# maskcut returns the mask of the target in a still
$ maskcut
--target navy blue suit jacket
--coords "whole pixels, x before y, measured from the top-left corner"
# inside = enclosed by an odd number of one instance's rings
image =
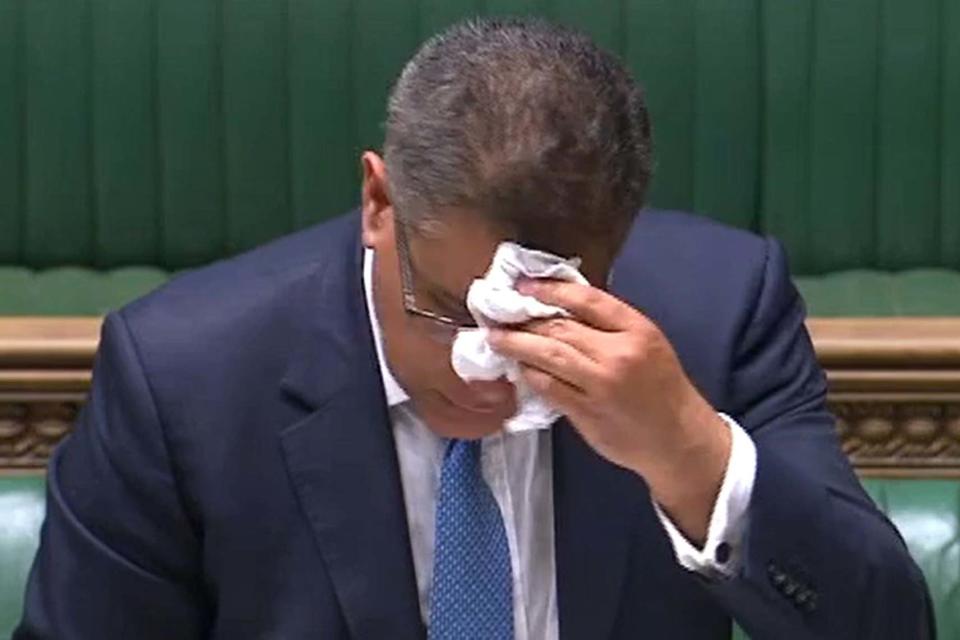
[[[14,638],[168,640],[172,638],[275,639],[423,639],[397,460],[362,292],[358,214],[353,213],[179,278],[105,319],[91,393],[72,435],[57,450],[48,469],[48,511],[26,595],[24,619]],[[841,450],[824,402],[826,385],[803,324],[804,312],[779,244],[684,214],[642,211],[616,265],[613,291],[656,321],[674,345],[689,376],[717,409],[734,416],[753,437],[759,454],[742,575],[728,580],[710,580],[680,568],[640,478],[603,460],[562,420],[555,425],[553,443],[559,619],[562,640],[609,638],[721,639],[729,636],[732,616],[756,638],[862,638],[899,640],[928,637],[929,604],[923,581],[895,530],[862,491]]]

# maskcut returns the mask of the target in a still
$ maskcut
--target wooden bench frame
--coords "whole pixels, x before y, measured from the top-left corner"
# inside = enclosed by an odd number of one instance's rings
[[[844,449],[862,474],[876,476],[927,476],[960,477],[960,318],[811,318],[807,324],[830,383],[829,403],[837,418]],[[67,434],[88,390],[101,322],[101,318],[0,317],[0,472],[42,470],[53,447]]]

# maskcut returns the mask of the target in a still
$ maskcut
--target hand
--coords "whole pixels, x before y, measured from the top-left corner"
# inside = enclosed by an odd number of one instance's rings
[[[589,445],[605,458],[644,477],[654,498],[692,541],[702,542],[725,471],[732,441],[728,426],[688,379],[669,340],[651,320],[632,307],[600,289],[574,283],[540,280],[520,283],[519,291],[570,311],[574,317],[535,321],[514,329],[501,328],[491,332],[490,344],[497,351],[520,362],[523,379],[567,416]]]

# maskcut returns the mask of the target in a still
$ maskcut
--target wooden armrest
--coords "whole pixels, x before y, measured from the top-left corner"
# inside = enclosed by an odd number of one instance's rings
[[[830,387],[828,402],[835,415],[843,447],[861,473],[872,475],[949,476],[960,477],[960,318],[846,318],[810,318],[808,325],[818,357],[826,372]],[[50,451],[68,431],[89,387],[92,365],[99,338],[102,318],[0,317],[0,469],[44,467]]]
[[[807,323],[820,361],[824,367],[842,367],[880,366],[902,368],[935,367],[960,367],[960,318],[810,318]],[[22,364],[32,367],[63,366],[90,366],[97,346],[102,319],[95,317],[0,317],[0,369]]]
[[[890,368],[914,368],[927,367],[960,368],[960,318],[849,318],[810,318],[807,324],[815,345],[819,361],[826,368],[885,367]]]

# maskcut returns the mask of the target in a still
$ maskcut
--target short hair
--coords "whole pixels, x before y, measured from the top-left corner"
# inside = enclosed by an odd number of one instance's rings
[[[404,221],[412,226],[435,221],[438,209],[467,208],[514,232],[520,240],[549,249],[562,239],[581,234],[622,236],[643,203],[652,172],[650,123],[642,92],[622,63],[581,33],[537,19],[472,19],[455,25],[425,42],[403,69],[388,99],[384,152],[391,198]]]

